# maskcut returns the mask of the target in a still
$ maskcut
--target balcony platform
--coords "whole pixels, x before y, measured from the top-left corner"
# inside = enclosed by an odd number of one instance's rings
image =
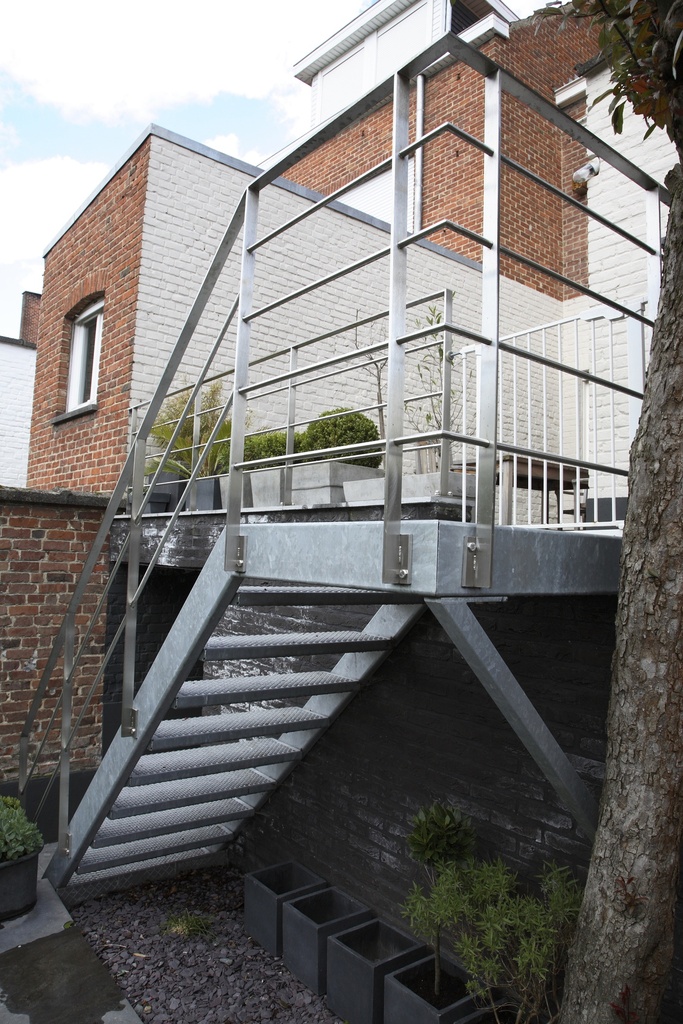
[[[463,550],[475,527],[460,521],[460,504],[431,500],[405,506],[402,531],[413,536],[413,555],[410,585],[382,583],[383,526],[380,506],[339,505],[326,507],[247,511],[242,516],[242,531],[247,540],[246,574],[248,578],[367,589],[376,593],[398,591],[434,598],[446,597],[493,598],[528,595],[610,594],[618,590],[621,537],[619,530],[579,530],[505,526],[495,528],[492,587],[485,589],[462,586]],[[181,513],[157,562],[161,567],[200,568],[221,536],[225,515],[220,512]],[[167,524],[168,515],[148,515],[143,517],[141,562],[148,562]],[[124,519],[115,521],[112,530],[112,553],[115,558],[128,523]]]

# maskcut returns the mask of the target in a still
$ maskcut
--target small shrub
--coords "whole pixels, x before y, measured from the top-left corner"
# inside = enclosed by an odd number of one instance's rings
[[[336,408],[322,413],[315,421],[311,422],[302,437],[302,450],[321,450],[372,441],[379,441],[379,431],[373,422],[364,413],[352,412],[345,408]],[[375,468],[381,464],[381,454],[346,458],[342,460],[351,464]]]
[[[245,438],[244,457],[245,461],[257,460],[285,455],[287,436],[285,431],[273,431],[266,433],[249,436]],[[294,438],[294,451],[298,452],[304,449],[303,441],[305,434],[301,432],[296,432]]]
[[[11,797],[0,797],[0,861],[12,861],[40,850],[43,845],[43,838],[37,826],[28,820],[18,799]]]
[[[538,1024],[542,1019],[551,1024],[558,1019],[561,1005],[561,982],[569,946],[572,940],[581,902],[581,887],[566,869],[551,863],[545,866],[539,880],[539,895],[523,891],[514,872],[499,859],[493,862],[476,861],[458,870],[449,865],[441,872],[434,886],[433,898],[440,908],[442,929],[450,937],[455,954],[472,977],[469,991],[490,1003],[497,1021],[502,1010],[498,996],[501,990],[515,1009],[517,1024]]]
[[[168,916],[163,928],[163,933],[176,935],[186,938],[198,937],[207,939],[212,936],[212,919],[207,917],[185,910]]]

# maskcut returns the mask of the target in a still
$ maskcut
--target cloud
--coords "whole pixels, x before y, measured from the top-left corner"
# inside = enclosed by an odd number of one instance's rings
[[[108,169],[106,165],[94,162],[82,163],[72,158],[61,157],[11,164],[0,169],[0,265],[8,265],[18,261],[33,260],[47,245],[104,177]]]
[[[265,151],[254,149],[242,150],[242,146],[238,137],[235,133],[228,133],[215,136],[209,139],[205,139],[203,144],[220,152],[239,159],[258,167],[268,155]]]
[[[36,0],[31,9],[30,45],[26,40],[25,13],[12,4],[3,13],[3,30],[0,36],[0,70],[33,99],[57,108],[66,119],[83,124],[94,120],[112,124],[131,119],[139,122],[153,120],[157,111],[187,103],[208,103],[221,93],[261,100],[290,86],[292,65],[367,5],[361,0],[339,0],[333,5],[314,0],[262,0],[256,17],[254,6],[231,0],[199,0],[191,5],[171,5],[154,0],[139,3],[125,16],[108,5],[93,4],[91,0],[70,0],[66,7],[51,0]]]

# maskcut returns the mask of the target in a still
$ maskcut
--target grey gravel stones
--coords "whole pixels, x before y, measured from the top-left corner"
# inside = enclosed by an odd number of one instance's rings
[[[243,929],[242,875],[228,866],[196,871],[175,879],[154,882],[118,893],[91,900],[71,912],[76,923],[114,977],[142,1020],[151,1024],[341,1024],[323,1002],[290,974],[280,959],[272,956],[256,945]],[[185,912],[211,919],[212,937],[206,938],[167,934],[164,929],[169,916]]]

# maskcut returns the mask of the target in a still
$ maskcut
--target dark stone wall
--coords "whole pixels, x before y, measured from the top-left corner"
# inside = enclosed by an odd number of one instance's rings
[[[250,869],[293,857],[365,901],[389,920],[400,921],[400,906],[415,872],[404,843],[411,818],[422,805],[436,800],[453,803],[472,815],[482,855],[501,855],[525,877],[532,877],[546,858],[569,864],[581,874],[588,862],[590,846],[507,723],[429,612],[420,622],[257,817],[246,826],[234,852],[241,865]],[[601,779],[615,607],[614,597],[525,599],[474,606],[477,616],[548,725],[587,783],[597,792]]]
[[[170,628],[183,605],[198,575],[198,570],[158,567],[152,573],[139,602],[136,660],[136,685],[140,684],[159,650]],[[121,723],[121,710],[123,643],[123,636],[119,641],[105,671],[103,695],[103,749],[107,748]],[[106,625],[106,645],[108,649],[125,613],[127,564],[119,573],[111,588],[108,599]],[[202,678],[202,663],[198,662],[188,678]]]

